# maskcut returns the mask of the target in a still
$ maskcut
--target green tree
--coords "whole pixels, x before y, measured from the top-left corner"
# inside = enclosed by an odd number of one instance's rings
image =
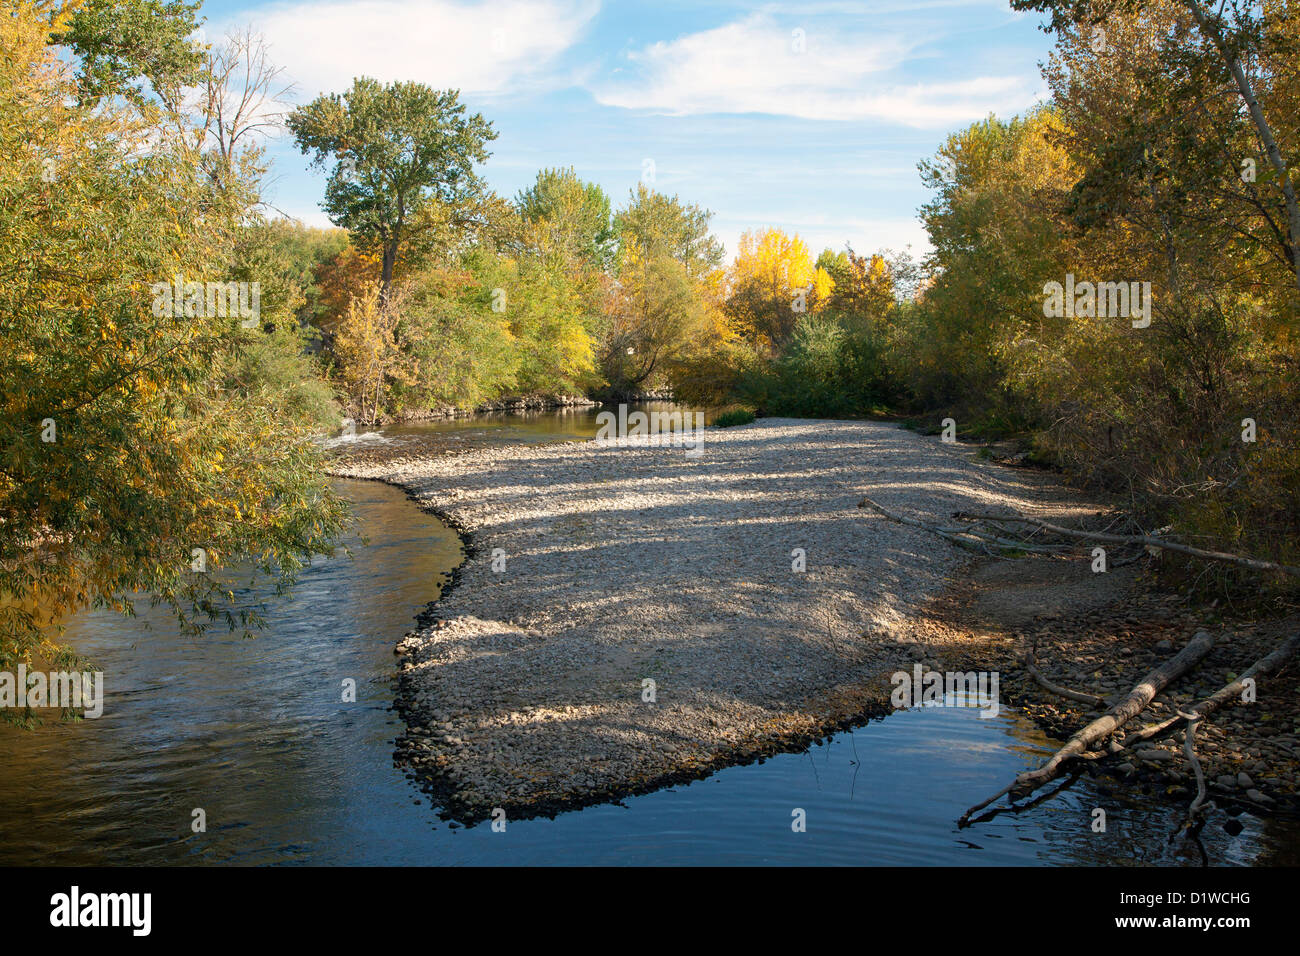
[[[611,268],[615,260],[615,235],[612,224],[610,199],[598,185],[583,182],[572,167],[565,169],[547,169],[540,171],[534,184],[516,196],[515,205],[524,225],[535,231],[526,239],[538,248],[556,253],[568,262],[580,262],[603,271]]]
[[[202,177],[199,154],[187,141],[164,135],[153,110],[130,106],[106,110],[77,96],[63,63],[68,51],[48,42],[67,27],[67,19],[44,3],[17,0],[0,19],[0,133],[0,207],[0,666],[38,656],[67,660],[50,619],[87,604],[131,612],[136,593],[171,606],[187,629],[223,618],[230,627],[257,623],[252,609],[238,610],[222,570],[243,559],[286,583],[312,554],[328,552],[347,512],[322,471],[322,453],[311,441],[316,422],[286,398],[293,384],[238,372],[243,357],[265,333],[233,316],[169,308],[161,293],[174,283],[224,283],[230,276],[243,206],[219,204]]]
[[[614,396],[625,397],[661,383],[669,367],[679,361],[711,329],[707,295],[707,278],[721,263],[724,249],[709,231],[711,212],[657,192],[642,183],[630,194],[628,204],[614,219],[619,244],[617,282],[608,288],[602,314],[607,318],[601,332],[600,368]]]
[[[723,247],[710,232],[711,212],[694,204],[688,204],[653,190],[643,183],[638,183],[637,188],[630,194],[627,206],[618,213],[615,219],[615,230],[621,247],[633,242],[641,253],[651,257],[666,255],[681,264],[690,278],[698,279],[720,266],[724,253]]]
[[[403,247],[444,218],[428,215],[433,204],[455,223],[483,189],[474,167],[488,158],[486,144],[498,135],[480,113],[468,116],[456,90],[437,91],[417,82],[397,82],[386,85],[362,76],[346,93],[324,95],[292,112],[287,122],[300,150],[322,168],[329,159],[335,161],[322,206],[335,224],[346,227],[363,251],[375,251],[381,259],[381,296],[387,300],[392,284],[394,268]]]
[[[1106,59],[1112,32],[1139,23],[1142,35],[1141,62],[1123,64],[1127,72],[1137,65],[1141,83],[1127,87],[1127,93],[1160,110],[1146,129],[1185,134],[1178,138],[1191,161],[1182,166],[1182,156],[1166,157],[1187,179],[1198,179],[1201,188],[1221,189],[1226,181],[1235,200],[1245,203],[1261,219],[1286,258],[1292,286],[1300,287],[1300,204],[1293,176],[1297,158],[1294,142],[1288,152],[1278,138],[1279,121],[1293,123],[1294,102],[1268,104],[1269,87],[1291,74],[1296,52],[1296,17],[1287,2],[1228,0],[1215,4],[1194,0],[1011,0],[1013,9],[1047,12],[1052,19],[1043,27],[1075,47],[1086,44],[1102,59]],[[1207,142],[1194,131],[1197,126],[1213,130],[1216,119],[1234,126],[1247,121],[1253,129],[1268,175],[1259,179],[1259,189],[1218,175],[1198,176],[1204,163],[1196,161],[1197,144]],[[1131,161],[1147,145],[1130,135],[1128,149],[1118,150],[1119,161],[1106,165],[1104,178],[1114,182],[1133,172],[1142,175],[1144,164]],[[1245,108],[1245,116],[1215,106],[1225,98]],[[1230,143],[1230,132],[1209,136],[1210,145]],[[1227,159],[1235,174],[1240,157],[1229,154]],[[1142,111],[1123,109],[1120,116],[1140,116]],[[1095,178],[1102,178],[1100,166],[1092,171]]]
[[[202,47],[188,39],[200,24],[197,14],[202,0],[89,0],[57,24],[52,37],[72,50],[78,57],[77,81],[80,94],[92,98],[120,95],[141,103],[150,91],[171,108],[178,108],[182,89],[200,83],[206,54]]]

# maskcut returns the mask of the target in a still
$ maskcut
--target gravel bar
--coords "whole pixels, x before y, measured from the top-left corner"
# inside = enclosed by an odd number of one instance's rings
[[[499,808],[511,819],[555,813],[705,776],[722,767],[794,749],[888,711],[889,673],[912,667],[909,628],[924,603],[960,574],[970,556],[928,532],[891,522],[857,505],[865,494],[891,510],[940,521],[956,510],[1002,508],[1069,519],[1097,508],[1041,472],[999,466],[977,459],[972,450],[884,423],[764,419],[745,426],[706,430],[702,455],[633,437],[620,446],[588,442],[496,446],[452,455],[379,461],[340,460],[335,475],[392,482],[461,531],[468,556],[451,586],[401,644],[397,706],[407,725],[398,742],[397,762],[417,776],[448,818],[475,823]]]

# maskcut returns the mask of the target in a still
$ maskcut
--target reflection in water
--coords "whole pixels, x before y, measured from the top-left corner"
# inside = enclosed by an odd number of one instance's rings
[[[377,483],[345,482],[369,545],[350,541],[354,556],[319,561],[305,571],[291,597],[268,599],[267,630],[255,641],[214,633],[200,639],[179,638],[163,613],[151,614],[153,628],[98,612],[71,619],[66,639],[104,669],[109,693],[101,720],[49,725],[29,733],[0,725],[0,864],[252,863],[401,864],[683,863],[950,864],[1198,862],[1198,855],[1152,838],[1177,824],[1178,808],[1104,794],[1087,782],[1020,817],[1004,816],[959,832],[953,823],[965,807],[1001,787],[1011,774],[1039,759],[1049,742],[1013,714],[982,720],[976,710],[935,708],[906,712],[838,736],[822,747],[720,772],[707,780],[544,820],[511,822],[504,833],[447,826],[392,763],[394,739],[400,729],[391,710],[395,644],[461,559],[460,540],[439,521],[418,511],[400,491]],[[594,412],[513,421],[438,423],[410,428],[465,433],[461,441],[526,441],[594,434]],[[1243,815],[1248,831],[1234,840],[1208,827],[1213,862],[1251,862],[1260,824]],[[1108,809],[1108,833],[1091,833],[1091,807]],[[195,835],[189,826],[196,807],[206,812],[208,832]],[[342,703],[341,685],[349,677],[357,683],[357,703]],[[807,833],[791,832],[793,809],[807,811]]]
[[[320,847],[365,839],[377,804],[404,809],[414,797],[392,765],[392,648],[462,555],[458,536],[434,518],[420,513],[398,490],[374,483],[347,483],[370,545],[349,541],[354,556],[316,561],[287,600],[256,594],[268,602],[267,628],[255,641],[213,630],[201,638],[180,637],[164,611],[140,613],[153,627],[105,613],[84,613],[69,621],[66,639],[103,669],[108,692],[104,717],[74,724],[51,723],[31,734],[0,727],[0,862],[159,862],[193,860],[265,861],[321,858]],[[191,833],[191,812],[197,807],[206,811],[208,834]],[[357,704],[342,703],[342,680],[355,679]]]
[[[556,410],[494,413],[463,418],[392,425],[380,429],[362,430],[354,437],[333,442],[334,446],[354,443],[370,452],[398,454],[432,454],[453,452],[499,444],[526,444],[542,442],[587,440],[596,436],[598,430],[597,415],[603,411],[617,412],[617,406],[590,406]],[[683,407],[669,402],[635,403],[629,408],[647,413],[684,411]],[[705,424],[711,423],[714,411],[703,410]]]

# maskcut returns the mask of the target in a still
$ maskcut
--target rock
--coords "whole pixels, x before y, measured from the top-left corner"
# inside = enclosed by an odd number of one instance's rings
[[[1163,639],[1155,644],[1155,650],[1158,652],[1167,652],[1173,650],[1173,642],[1167,639]]]
[[[1249,775],[1243,771],[1238,773],[1236,778],[1237,784],[1240,788],[1248,790],[1254,786],[1253,781]]]
[[[1249,789],[1246,793],[1247,797],[1254,802],[1262,804],[1270,804],[1275,801],[1270,797],[1256,789]]]
[[[1138,759],[1143,761],[1160,763],[1165,762],[1171,762],[1177,759],[1178,756],[1166,750],[1150,750],[1138,751],[1135,755]]]
[[[1236,778],[1226,774],[1216,778],[1216,784],[1221,787],[1227,789],[1236,789],[1237,785]]]
[[[907,669],[942,652],[955,669],[964,663],[921,624],[897,612],[922,607],[934,586],[966,564],[949,544],[856,510],[847,494],[845,462],[871,460],[869,483],[892,490],[888,501],[904,512],[982,507],[1040,510],[1077,498],[1048,482],[1003,487],[1003,474],[975,460],[960,465],[934,441],[879,423],[767,419],[744,432],[709,430],[703,458],[634,438],[618,449],[582,442],[497,447],[342,468],[339,472],[391,481],[444,512],[475,543],[452,588],[438,602],[438,617],[400,643],[404,721],[426,732],[400,749],[422,760],[468,818],[483,818],[497,805],[547,810],[627,790],[672,772],[687,777],[778,750],[772,739],[790,733],[791,700],[816,724],[851,703],[854,713],[888,699],[888,681],[867,685],[880,670]],[[1058,624],[1062,640],[1045,659],[1065,661],[1085,674],[1113,670],[1109,646],[1100,666],[1095,653],[1074,654],[1079,613],[1034,608]],[[788,554],[796,544],[820,563],[793,578]],[[761,636],[750,632],[729,608],[748,607],[765,623]],[[658,706],[641,702],[640,681],[653,675],[658,685]],[[1147,661],[1133,654],[1122,669],[1126,683],[1140,676]],[[493,572],[490,553],[499,546],[511,559],[507,574]],[[887,613],[868,644],[850,638]],[[666,526],[664,515],[691,515],[694,520]],[[862,685],[846,703],[837,688]],[[887,553],[894,565],[881,575],[880,558]],[[945,476],[941,493],[930,483],[939,472]],[[671,738],[673,747],[646,745]],[[920,644],[891,640],[921,636]]]

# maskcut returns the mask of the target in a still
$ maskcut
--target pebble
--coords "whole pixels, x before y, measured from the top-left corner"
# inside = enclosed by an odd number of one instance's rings
[[[1153,749],[1149,750],[1138,751],[1135,755],[1137,759],[1152,762],[1172,762],[1178,759],[1176,754],[1163,750]]]
[[[707,432],[702,457],[688,459],[681,449],[637,445],[611,449],[588,442],[483,448],[435,458],[345,462],[334,473],[397,483],[460,528],[472,554],[433,611],[440,617],[399,643],[399,707],[409,735],[398,755],[427,779],[436,775],[470,810],[589,799],[593,790],[613,799],[641,782],[678,773],[700,775],[833,730],[847,709],[866,712],[888,694],[891,669],[986,669],[965,664],[948,644],[933,641],[919,608],[962,569],[966,558],[939,539],[856,507],[864,493],[890,508],[933,521],[961,509],[1045,510],[1078,501],[1043,475],[1006,471],[938,446],[931,440],[884,424],[766,419],[742,428]],[[1010,636],[1041,640],[1039,666],[1047,677],[1095,694],[1122,694],[1206,622],[1195,614],[1129,613],[1124,627],[1110,608],[1065,611],[1038,606],[1039,624]],[[1261,772],[1279,798],[1300,788],[1295,708],[1279,707],[1274,717],[1260,708],[1224,708],[1199,728],[1196,741],[1208,777],[1259,804],[1274,802],[1254,784]],[[1206,664],[1161,695],[1148,716],[1161,717],[1219,689],[1219,675],[1244,671],[1262,644],[1248,629],[1216,646]],[[1062,740],[1081,725],[1081,708],[1049,697],[1028,680],[1030,714]],[[1140,764],[1161,764],[1178,781],[1183,753],[1149,746],[1116,768],[1132,775]],[[790,550],[806,550],[806,572],[791,573]],[[1016,664],[1003,663],[1003,693],[1017,684]],[[862,694],[853,704],[827,696],[837,686]],[[658,701],[641,701],[642,680],[656,680]],[[504,573],[490,570],[495,547],[509,556]]]
[[[688,770],[696,774],[775,751],[781,742],[809,739],[851,714],[888,706],[890,671],[901,663],[896,646],[860,635],[903,632],[920,620],[923,604],[957,578],[969,556],[929,532],[892,522],[858,504],[865,494],[894,510],[934,522],[958,510],[1040,510],[1081,505],[1084,499],[1043,473],[1004,469],[929,438],[886,423],[766,419],[747,426],[706,430],[700,455],[633,437],[620,447],[592,441],[493,446],[422,458],[343,459],[331,470],[341,477],[376,478],[404,488],[459,528],[471,554],[432,611],[438,618],[401,642],[398,708],[410,731],[425,730],[441,782],[470,813],[589,799],[593,789],[613,797],[644,781]],[[905,654],[938,669],[941,652],[923,641]],[[656,700],[641,699],[646,679],[655,680]],[[793,549],[803,550],[806,570],[792,568]],[[504,570],[494,570],[494,550],[505,555]]]

